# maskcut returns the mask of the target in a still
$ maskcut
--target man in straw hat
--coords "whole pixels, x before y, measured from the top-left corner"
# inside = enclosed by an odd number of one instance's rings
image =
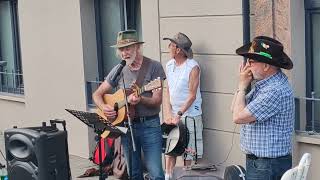
[[[129,135],[122,135],[122,144],[124,147],[129,176],[132,169],[132,179],[143,179],[143,173],[141,155],[141,150],[143,151],[145,163],[151,179],[164,179],[161,156],[162,150],[162,135],[159,116],[160,108],[162,101],[162,90],[158,89],[157,91],[145,92],[139,96],[132,94],[128,96],[128,103],[135,106],[135,116],[133,119],[133,131],[136,148],[136,152],[129,151],[131,147]],[[116,117],[117,113],[114,108],[104,103],[103,98],[103,94],[111,92],[113,88],[129,88],[133,82],[138,81],[138,76],[141,76],[143,81],[142,86],[159,77],[163,80],[165,79],[165,74],[162,65],[157,61],[152,60],[142,55],[142,42],[138,40],[137,32],[134,30],[127,30],[118,33],[117,44],[113,46],[116,50],[119,58],[125,60],[127,65],[122,70],[123,74],[113,81],[115,73],[117,72],[117,66],[112,69],[110,73],[106,76],[105,80],[93,94],[93,99],[95,103],[104,113],[108,118],[112,119]],[[129,152],[131,152],[132,162],[129,164]]]
[[[187,146],[187,151],[184,157],[185,159],[186,165],[190,165],[195,156],[201,159],[203,152],[203,147],[202,132],[203,128],[202,121],[202,111],[201,107],[202,101],[200,90],[200,68],[197,62],[193,58],[193,53],[191,48],[192,44],[191,40],[183,33],[179,32],[172,38],[164,38],[164,40],[169,40],[170,42],[168,47],[171,60],[166,65],[166,69],[168,86],[167,90],[168,96],[167,104],[169,116],[165,121],[166,124],[172,124],[176,125],[179,123],[185,124],[189,130],[189,142]],[[166,179],[170,179],[174,167],[176,163],[176,157],[171,155],[166,155],[166,173],[165,175]],[[195,137],[195,132],[196,134],[196,140]]]
[[[233,115],[233,121],[237,124],[242,124],[240,134],[240,142],[242,151],[246,154],[246,168],[247,174],[246,179],[273,180],[281,179],[285,171],[291,168],[292,162],[292,146],[291,141],[293,132],[294,114],[294,98],[292,89],[285,74],[280,70],[283,68],[289,70],[293,68],[293,64],[289,57],[283,51],[283,45],[278,41],[272,38],[263,36],[255,37],[252,42],[237,49],[236,53],[247,58],[246,64],[240,66],[240,75],[238,89],[235,94],[231,108]],[[246,95],[249,86],[253,80],[257,80],[250,92]]]

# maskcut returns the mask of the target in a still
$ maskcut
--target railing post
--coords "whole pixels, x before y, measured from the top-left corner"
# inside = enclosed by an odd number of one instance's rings
[[[299,98],[295,98],[295,130],[301,130],[300,127],[300,100]]]
[[[312,132],[315,132],[315,115],[314,117],[315,113],[315,103],[314,105],[315,101],[314,103],[315,93],[313,90],[311,93],[311,97],[313,100],[311,100],[312,114],[311,113],[312,127]]]

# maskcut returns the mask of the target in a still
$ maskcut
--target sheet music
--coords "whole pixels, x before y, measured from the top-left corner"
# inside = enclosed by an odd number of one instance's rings
[[[104,120],[102,117],[95,113],[81,111],[68,109],[65,109],[65,110],[73,115],[88,126],[97,130],[104,132],[104,131],[108,131],[112,132],[112,136],[115,137],[119,136],[121,134],[126,134],[128,130],[128,128],[117,126],[115,126],[109,121]]]

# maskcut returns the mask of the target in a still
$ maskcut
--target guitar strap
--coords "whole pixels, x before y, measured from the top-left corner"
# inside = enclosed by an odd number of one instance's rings
[[[144,58],[142,64],[137,78],[135,84],[140,88],[142,87],[144,79],[145,79],[145,76],[149,68],[149,67],[151,60],[149,58],[145,57],[142,58]]]

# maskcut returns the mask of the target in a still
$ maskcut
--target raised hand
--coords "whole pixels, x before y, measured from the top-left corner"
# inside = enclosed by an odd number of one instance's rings
[[[251,71],[250,68],[249,64],[247,63],[244,65],[242,62],[240,66],[239,70],[240,68],[239,77],[239,87],[237,87],[241,90],[244,90],[249,86],[253,79],[253,76]]]

